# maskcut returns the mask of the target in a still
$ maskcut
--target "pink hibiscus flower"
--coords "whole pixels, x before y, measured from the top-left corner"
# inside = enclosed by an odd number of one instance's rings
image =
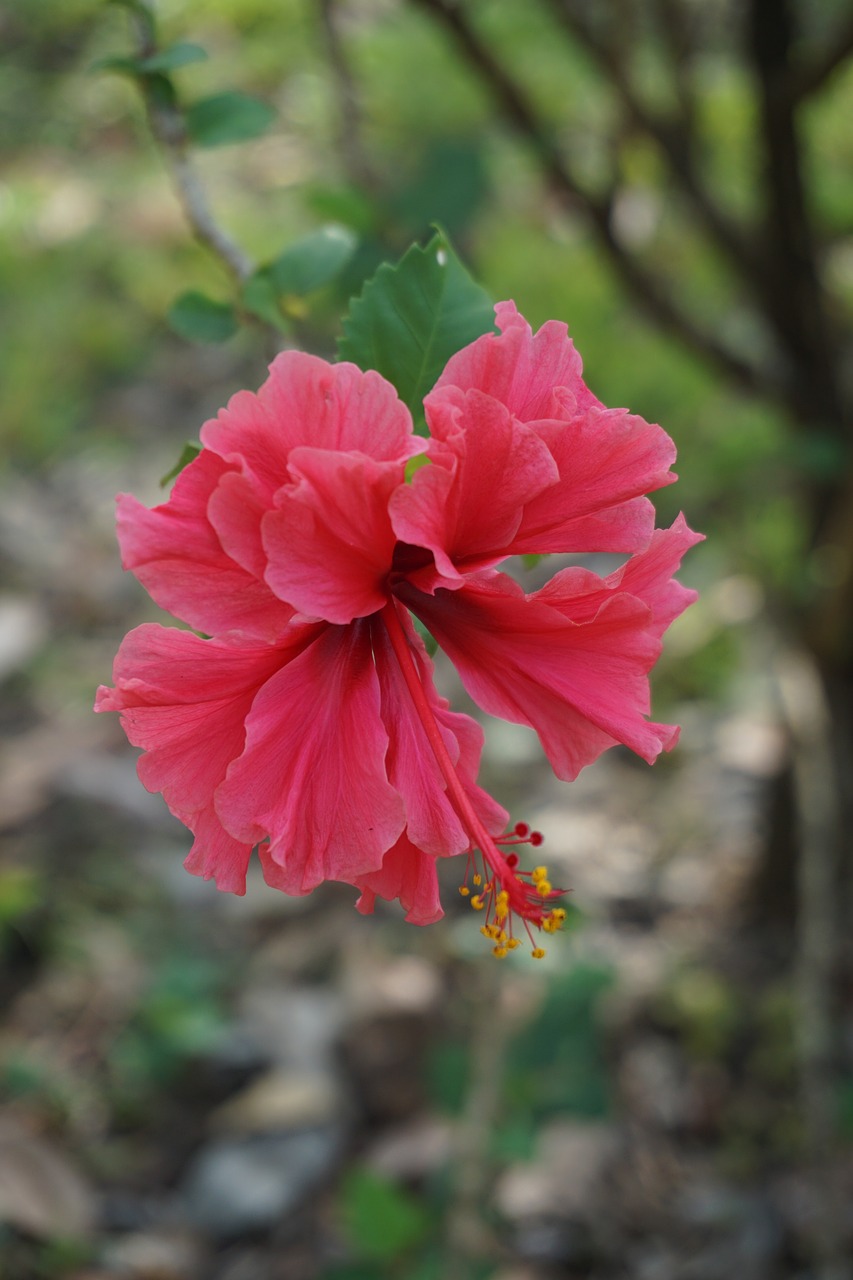
[[[209,637],[148,624],[128,634],[113,668],[115,687],[98,689],[96,711],[119,711],[130,742],[143,748],[139,776],[195,834],[186,866],[229,892],[244,893],[249,856],[257,848],[266,882],[291,894],[306,894],[326,879],[357,886],[361,911],[372,911],[376,895],[401,901],[410,921],[424,925],[441,917],[435,859],[467,852],[476,893],[463,886],[499,956],[518,945],[514,924],[557,929],[563,916],[544,868],[520,869],[516,847],[541,840],[521,823],[504,835],[509,815],[476,782],[484,736],[472,718],[452,711],[434,687],[432,663],[411,619],[420,619],[454,663],[470,695],[485,711],[534,728],[558,776],[569,780],[610,745],[624,743],[649,762],[676,742],[677,728],[649,722],[648,673],[659,655],[663,630],[695,597],[672,579],[684,552],[698,540],[680,516],[670,529],[653,531],[654,513],[646,494],[670,481],[674,447],[662,429],[622,410],[607,410],[587,389],[565,325],[549,322],[535,335],[510,302],[495,308],[501,333],[484,336],[454,356],[424,404],[431,439],[415,437],[409,413],[380,374],[290,351],[278,356],[257,395],[242,391],[201,432],[203,451],[176,479],[169,501],[149,511],[128,495],[118,498],[118,530],[124,561],[158,603]],[[583,568],[566,568],[531,595],[495,566],[519,553],[625,552],[626,564],[604,579]],[[407,482],[407,463],[419,454],[426,459]]]

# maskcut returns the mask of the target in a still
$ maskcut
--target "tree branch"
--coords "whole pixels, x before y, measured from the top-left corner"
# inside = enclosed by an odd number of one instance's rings
[[[810,65],[805,65],[793,73],[789,90],[790,104],[795,105],[821,89],[834,72],[853,54],[853,16],[852,14],[836,33],[836,38],[820,55],[815,57]]]
[[[550,133],[538,118],[518,87],[494,58],[469,24],[461,7],[448,0],[413,0],[448,29],[468,61],[477,71],[491,92],[506,119],[531,145],[555,191],[569,204],[579,207],[587,214],[599,243],[615,272],[642,309],[664,330],[722,372],[729,379],[746,390],[768,394],[776,398],[783,394],[782,387],[769,371],[759,369],[742,359],[693,322],[655,277],[624,249],[613,232],[611,214],[615,192],[611,190],[605,197],[597,196],[584,188],[557,147]]]
[[[751,239],[716,203],[701,179],[694,163],[695,139],[689,117],[666,119],[647,108],[632,86],[628,67],[624,65],[621,48],[613,39],[600,36],[589,18],[589,10],[576,5],[570,0],[551,0],[551,7],[557,20],[596,62],[608,83],[621,101],[628,117],[634,126],[654,141],[665,158],[675,180],[692,204],[710,237],[729,260],[737,277],[752,279],[757,290],[762,287],[764,274],[762,259]]]
[[[141,75],[139,82],[149,127],[162,155],[184,214],[194,236],[225,268],[239,285],[253,273],[254,265],[240,247],[218,224],[211,209],[204,187],[189,158],[184,118],[178,108],[161,99],[156,90],[156,81]],[[137,42],[136,55],[141,59],[153,56],[157,51],[152,23],[137,18],[134,22]]]
[[[681,116],[686,130],[692,134],[695,127],[696,103],[688,68],[692,51],[690,27],[684,5],[678,0],[654,0],[660,39],[669,53],[671,70]]]
[[[766,162],[764,232],[769,260],[778,267],[767,278],[765,312],[788,350],[792,373],[791,392],[793,413],[804,423],[817,423],[842,435],[846,427],[836,352],[827,313],[826,300],[819,273],[802,169],[802,157],[796,118],[789,91],[792,62],[793,19],[789,0],[750,0],[748,15],[748,46],[758,86],[763,149]]]

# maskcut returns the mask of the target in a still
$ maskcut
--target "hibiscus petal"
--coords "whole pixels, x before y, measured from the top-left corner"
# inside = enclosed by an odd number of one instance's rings
[[[206,880],[213,879],[219,891],[233,893],[241,897],[245,894],[247,872],[252,853],[252,846],[239,842],[223,829],[212,803],[208,806],[191,814],[175,814],[194,834],[194,842],[183,864],[187,871]]]
[[[518,312],[513,301],[496,304],[495,312],[500,334],[487,334],[452,356],[435,387],[454,386],[462,390],[477,389],[491,395],[505,405],[511,414],[523,422],[562,416],[555,395],[555,389],[566,388],[572,392],[580,410],[601,404],[583,383],[581,358],[568,335],[567,325],[550,320],[534,335],[529,324]]]
[[[622,742],[650,762],[677,740],[676,728],[647,722],[649,691],[647,674],[660,653],[660,642],[650,629],[651,611],[641,601],[620,593],[607,600],[593,617],[575,623],[558,610],[524,594],[515,582],[500,573],[479,574],[458,591],[437,591],[433,597],[404,586],[398,590],[401,598],[425,623],[457,667],[468,692],[487,712],[535,728],[558,777],[572,779],[608,747]]]
[[[549,450],[537,434],[520,423],[496,400],[477,391],[464,394],[451,388],[427,397],[424,407],[433,437],[429,452],[434,465],[417,470],[410,484],[397,491],[391,505],[393,524],[400,540],[432,550],[439,574],[434,585],[457,583],[461,573],[485,567],[503,558],[514,541],[526,504],[558,480],[559,473]]]
[[[228,765],[241,754],[245,741],[245,720],[258,689],[311,638],[316,628],[293,628],[288,645],[248,647],[201,639],[190,632],[144,624],[125,636],[114,664],[115,688],[101,687],[96,697],[95,711],[118,711],[129,742],[144,749],[137,766],[140,779],[148,791],[161,791],[171,811],[195,832],[196,840],[187,862],[190,871],[215,878],[220,889],[245,892],[245,869],[253,842],[239,842],[223,829],[213,808],[214,792],[225,777]]]
[[[593,618],[604,602],[616,593],[626,593],[638,598],[652,610],[649,631],[659,638],[668,627],[697,597],[698,593],[675,581],[673,576],[678,569],[684,554],[693,546],[704,540],[704,536],[689,529],[681,513],[670,528],[655,531],[646,550],[633,556],[621,567],[604,579],[579,568],[569,568],[559,573],[531,598],[550,605],[575,622]]]
[[[205,449],[177,478],[167,502],[149,510],[129,495],[118,495],[118,535],[124,567],[132,571],[156,602],[197,629],[212,634],[228,631],[240,632],[253,639],[274,640],[286,627],[294,611],[275,597],[266,584],[227,555],[207,515],[208,504],[220,481],[232,470],[228,465]]]
[[[406,913],[405,921],[419,925],[433,924],[444,915],[439,898],[439,888],[434,858],[412,844],[404,834],[386,854],[379,870],[360,878],[358,886],[363,891],[356,905],[363,914],[373,913],[376,895],[388,901],[399,899]]]
[[[302,613],[342,625],[379,610],[387,599],[386,581],[391,567],[395,538],[388,512],[389,497],[405,481],[403,464],[395,462],[379,463],[362,455],[332,452],[301,447],[291,451],[289,467],[296,481],[277,494],[277,509],[263,517],[262,538],[268,561],[266,580],[275,593]]]
[[[270,838],[269,858],[281,867],[280,886],[291,894],[306,894],[327,878],[351,883],[380,867],[385,853],[400,838],[405,822],[403,801],[388,781],[384,767],[389,738],[379,714],[379,685],[371,654],[369,623],[357,622],[345,627],[325,626],[314,641],[267,682],[256,697],[246,720],[246,747],[241,757],[230,766],[225,782],[217,789],[216,808],[224,827],[237,839],[252,845]]]
[[[674,444],[661,428],[623,410],[607,410],[583,383],[581,361],[563,324],[549,321],[536,335],[510,302],[495,307],[501,334],[485,335],[451,359],[427,403],[438,404],[444,399],[476,390],[495,398],[520,422],[528,424],[550,451],[560,478],[527,501],[513,542],[505,544],[504,554],[586,551],[637,551],[647,543],[655,521],[651,504],[642,496],[675,480],[670,468],[675,457]],[[468,429],[468,413],[460,417],[460,424]]]
[[[511,551],[515,554],[583,551],[631,552],[646,546],[654,525],[654,508],[644,495],[676,480],[670,468],[675,459],[675,445],[660,427],[624,410],[603,410],[592,406],[584,413],[567,414],[563,421],[537,422],[535,430],[549,449],[559,472],[559,480],[527,504]]]
[[[402,796],[406,807],[407,833],[412,843],[432,856],[451,856],[470,849],[472,841],[447,795],[445,783],[383,624],[377,620],[372,625],[372,646],[379,679],[382,718],[389,735],[387,770],[390,782]],[[476,784],[484,738],[481,727],[467,715],[450,711],[448,702],[437,694],[433,680],[433,666],[407,615],[401,619],[429,707],[466,794],[487,830],[495,834],[503,831],[509,818],[505,810]]]
[[[200,435],[205,446],[250,474],[268,506],[277,490],[288,480],[287,465],[290,451],[300,445],[335,451],[358,451],[378,461],[407,459],[424,450],[424,442],[414,436],[411,416],[391,385],[375,371],[363,372],[350,363],[331,364],[307,353],[288,351],[279,355],[270,367],[269,376],[256,395],[244,390],[232,398],[216,419],[206,422]]]

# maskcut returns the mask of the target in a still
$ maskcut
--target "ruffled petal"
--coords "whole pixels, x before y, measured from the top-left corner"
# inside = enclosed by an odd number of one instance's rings
[[[487,334],[452,358],[427,401],[432,418],[447,398],[459,405],[461,393],[478,391],[496,399],[515,418],[535,433],[551,454],[556,470],[555,481],[527,499],[514,538],[503,543],[503,554],[597,551],[638,551],[648,542],[654,523],[654,510],[644,495],[674,481],[670,468],[676,456],[673,442],[660,427],[622,409],[607,410],[583,383],[581,361],[563,324],[549,321],[536,335],[510,302],[495,307],[501,334]],[[459,426],[469,430],[470,410],[460,413]]]
[[[575,567],[561,571],[544,587],[531,597],[556,609],[569,619],[578,622],[593,618],[606,600],[618,593],[625,593],[637,598],[650,608],[651,616],[648,629],[652,634],[660,638],[668,627],[699,595],[696,591],[685,587],[673,578],[686,551],[704,539],[704,535],[692,532],[681,513],[669,529],[661,529],[654,532],[646,550],[631,557],[624,565],[603,579],[586,570]]]
[[[583,413],[567,412],[563,420],[536,423],[536,432],[549,449],[559,472],[559,480],[527,504],[511,549],[513,554],[541,554],[553,552],[633,552],[646,546],[654,525],[654,507],[644,495],[676,480],[670,468],[675,459],[675,445],[660,427],[622,409],[608,410],[591,407]]]
[[[433,465],[418,469],[410,484],[396,491],[391,506],[393,524],[400,540],[432,550],[438,572],[431,588],[419,576],[418,585],[425,589],[458,584],[463,574],[490,565],[503,558],[515,538],[527,503],[559,480],[557,467],[546,444],[532,431],[513,418],[500,402],[477,391],[463,394],[452,388],[428,397],[424,405],[433,436],[429,451]]]
[[[602,405],[583,383],[581,358],[568,335],[567,325],[549,320],[535,335],[512,301],[496,304],[495,313],[500,334],[484,335],[452,357],[436,384],[436,389],[452,385],[463,391],[475,388],[497,399],[521,422],[564,416],[555,392],[562,388],[569,389],[579,410]]]
[[[275,492],[289,479],[287,465],[291,450],[303,445],[333,451],[358,451],[378,461],[403,461],[423,451],[425,443],[414,436],[411,416],[391,385],[375,371],[363,372],[350,363],[331,364],[307,353],[288,351],[279,355],[270,367],[269,376],[256,395],[245,390],[232,398],[216,419],[206,422],[200,434],[204,445],[251,476],[265,502],[270,506]]]
[[[386,854],[379,870],[361,878],[357,883],[362,892],[356,908],[364,914],[372,914],[377,896],[389,901],[399,900],[406,913],[405,921],[419,925],[433,924],[444,915],[439,898],[439,890],[435,859],[415,846],[404,834]]]
[[[469,850],[472,841],[448,797],[446,785],[381,620],[373,620],[372,642],[380,689],[382,718],[389,735],[387,766],[389,780],[403,798],[406,807],[407,833],[412,843],[432,856],[450,856]],[[484,738],[481,727],[467,715],[450,711],[448,702],[437,694],[433,680],[433,666],[407,615],[400,617],[426,698],[462,785],[476,812],[490,833],[503,832],[509,817],[505,810],[476,784]]]
[[[213,879],[218,890],[241,896],[245,895],[247,871],[253,850],[251,846],[235,840],[222,826],[212,804],[196,812],[185,814],[176,812],[176,816],[193,832],[194,842],[183,864],[187,871],[206,880]]]
[[[262,528],[263,545],[268,559],[266,580],[276,594],[304,614],[341,625],[379,610],[387,599],[387,578],[391,567],[395,538],[388,512],[389,497],[404,481],[404,464],[393,462],[379,463],[360,454],[337,453],[300,447],[291,451],[289,467],[295,481],[277,494],[277,509],[264,517]]]
[[[634,597],[617,593],[603,603],[592,618],[573,621],[561,611],[528,596],[507,576],[492,572],[472,577],[461,590],[422,594],[407,586],[399,587],[400,597],[428,628],[453,661],[470,695],[489,713],[535,728],[558,777],[572,779],[608,747],[622,742],[650,763],[677,740],[677,728],[648,722],[649,690],[647,675],[662,648],[651,628],[651,609]]]
[[[292,895],[306,894],[326,879],[355,883],[357,878],[378,869],[387,850],[397,841],[406,822],[403,801],[387,779],[385,764],[389,738],[379,714],[379,684],[371,653],[369,623],[357,622],[345,627],[325,626],[315,640],[267,682],[256,697],[246,721],[246,746],[217,792],[216,808],[223,825],[240,842],[255,844],[270,838],[269,858],[281,867],[279,886]]]
[[[245,890],[245,867],[254,842],[237,840],[223,829],[214,811],[214,792],[225,777],[229,764],[241,755],[245,743],[245,721],[259,688],[310,641],[317,628],[293,628],[286,644],[275,646],[240,646],[200,638],[190,633],[146,623],[125,636],[114,664],[115,688],[101,687],[96,697],[95,711],[118,711],[129,742],[145,750],[137,765],[140,779],[148,791],[161,791],[171,811],[195,833],[196,840],[188,860],[189,870],[216,880],[219,888],[241,893]]]
[[[205,449],[177,478],[167,502],[149,510],[129,495],[119,495],[117,525],[123,565],[134,573],[156,603],[197,629],[210,634],[238,631],[251,639],[274,640],[284,631],[294,611],[275,596],[265,583],[227,554],[206,513],[209,502],[221,480],[229,481],[230,466]]]

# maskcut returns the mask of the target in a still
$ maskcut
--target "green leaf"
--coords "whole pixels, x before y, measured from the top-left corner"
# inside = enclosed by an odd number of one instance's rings
[[[307,187],[303,194],[307,205],[317,218],[344,224],[363,236],[375,233],[379,218],[379,211],[374,201],[357,188],[344,186],[337,187],[317,185]]]
[[[357,246],[357,237],[349,228],[332,223],[298,240],[268,265],[267,271],[272,284],[278,295],[303,297],[328,284],[349,262]]]
[[[168,323],[178,334],[192,341],[207,343],[217,343],[225,341],[236,333],[239,326],[233,307],[229,304],[218,302],[198,292],[190,291],[179,296],[172,305],[168,313]]]
[[[437,233],[424,249],[414,244],[396,266],[385,263],[365,286],[361,295],[351,303],[338,346],[339,359],[353,362],[363,369],[375,369],[389,380],[414,416],[416,429],[424,433],[422,400],[438,378],[451,355],[495,327],[492,304],[486,292],[473,281],[451,249],[443,233]]]
[[[259,268],[244,283],[241,296],[242,304],[247,311],[284,333],[288,332],[288,327],[278,304],[278,296],[272,282],[267,268]]]
[[[194,103],[186,110],[185,121],[188,134],[192,141],[201,147],[214,147],[239,142],[259,136],[269,127],[276,114],[273,108],[258,98],[239,92],[225,92],[201,99]]]
[[[488,200],[490,191],[482,144],[479,138],[436,139],[429,143],[416,171],[397,191],[389,193],[389,203],[396,218],[403,226],[415,230],[432,223],[442,226],[451,236],[463,232]]]
[[[206,60],[208,56],[204,48],[197,44],[186,42],[180,42],[139,62],[139,69],[144,73],[172,71],[186,65]]]
[[[350,1238],[359,1257],[380,1262],[395,1258],[426,1238],[431,1228],[430,1214],[418,1201],[386,1179],[366,1170],[355,1170],[346,1180],[343,1190],[343,1215]]]
[[[183,471],[201,452],[201,446],[193,442],[187,442],[184,446],[178,460],[171,470],[164,475],[159,482],[161,487],[165,487]]]

